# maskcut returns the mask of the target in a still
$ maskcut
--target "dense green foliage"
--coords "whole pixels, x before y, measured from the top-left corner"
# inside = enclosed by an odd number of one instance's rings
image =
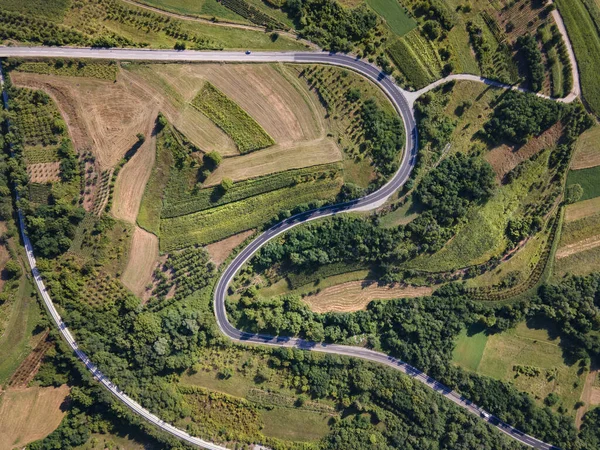
[[[545,75],[544,67],[542,61],[542,55],[539,49],[537,41],[532,35],[528,34],[527,35],[518,37],[517,44],[519,45],[527,66],[528,80],[532,90],[536,92],[541,90]]]
[[[490,138],[496,142],[507,141],[517,144],[524,144],[533,136],[537,136],[559,120],[563,115],[564,109],[559,103],[539,98],[533,94],[525,94],[509,91],[501,97],[492,117],[484,127]]]
[[[193,99],[192,104],[202,112],[232,138],[241,153],[245,153],[267,147],[274,144],[273,140],[255,120],[250,116],[233,101],[207,81],[204,86]]]
[[[301,25],[300,34],[327,49],[338,51],[350,51],[353,44],[357,43],[368,37],[369,33],[377,24],[377,15],[364,5],[351,9],[347,9],[334,0],[288,0],[285,5],[291,16]]]
[[[391,175],[397,170],[399,163],[399,156],[401,154],[404,143],[404,130],[402,120],[395,115],[391,115],[380,109],[374,99],[369,99],[362,105],[362,117],[366,142],[363,144],[366,148],[379,172],[386,177]]]
[[[472,203],[483,202],[489,198],[495,185],[495,176],[491,166],[485,161],[481,159],[467,156],[461,153],[457,153],[445,159],[434,169],[425,175],[415,191],[417,199],[425,208],[430,210],[438,222],[445,226],[453,224],[455,220],[466,215],[468,208]]]

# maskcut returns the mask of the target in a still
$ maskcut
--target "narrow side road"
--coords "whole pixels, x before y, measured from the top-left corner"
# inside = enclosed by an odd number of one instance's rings
[[[151,50],[31,47],[1,47],[0,57],[14,56],[23,57],[61,57],[129,60],[242,62],[283,62],[328,64],[343,67],[361,74],[378,85],[387,96],[403,120],[406,142],[399,169],[383,187],[367,196],[346,203],[328,206],[291,217],[274,226],[260,235],[238,254],[221,275],[214,292],[214,312],[219,327],[226,336],[237,342],[296,348],[360,358],[389,366],[410,376],[464,409],[478,416],[492,426],[521,443],[539,449],[549,450],[555,448],[501,421],[467,399],[415,368],[391,356],[360,347],[318,343],[296,338],[250,334],[237,329],[228,321],[225,306],[228,285],[243,265],[264,245],[273,238],[298,225],[313,220],[350,211],[374,209],[382,204],[407,181],[415,164],[418,146],[417,129],[412,106],[415,97],[400,88],[386,75],[369,63],[347,55],[311,52],[279,53],[206,52]],[[134,401],[107,379],[79,348],[75,340],[55,308],[38,271],[31,243],[27,235],[21,211],[19,211],[19,224],[29,263],[38,289],[54,321],[69,345],[94,376],[118,399],[138,414],[165,431],[189,443],[208,449],[225,449],[220,446],[197,438],[163,421]],[[5,106],[8,107],[7,94],[3,91]],[[476,79],[492,85],[491,80]]]

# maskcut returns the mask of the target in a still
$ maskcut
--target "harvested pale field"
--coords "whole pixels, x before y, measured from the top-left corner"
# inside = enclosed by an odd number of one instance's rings
[[[515,147],[504,144],[493,149],[486,154],[485,158],[491,165],[498,179],[501,181],[506,174],[520,163],[543,150],[553,147],[557,142],[564,128],[560,122],[559,122],[544,132],[538,137],[530,139],[528,143],[520,147]]]
[[[556,255],[556,259],[561,259],[572,255],[578,253],[595,248],[600,246],[600,235],[592,236],[575,243],[570,244],[562,247],[557,250]]]
[[[278,143],[293,142],[316,139],[324,135],[322,112],[318,110],[308,97],[298,90],[307,88],[300,85],[293,85],[271,65],[211,64],[164,64],[151,67],[188,102],[191,102],[206,80],[210,82],[235,102],[263,127],[268,134]]]
[[[173,125],[200,149],[206,152],[215,151],[219,152],[223,156],[231,156],[240,155],[233,140],[223,132],[207,117],[195,108],[190,105],[186,105],[179,113],[166,116],[172,119]]]
[[[597,214],[600,210],[600,197],[597,197],[578,202],[567,206],[565,213],[565,221],[570,222],[574,221]]]
[[[55,182],[60,181],[60,162],[51,162],[49,163],[43,163],[31,164],[27,165],[27,171],[29,178],[30,182],[43,184],[47,182]]]
[[[137,133],[146,131],[149,118],[154,119],[164,99],[153,95],[140,84],[119,75],[117,82],[112,82],[89,78],[54,76],[14,72],[10,75],[17,86],[39,88],[53,95],[61,111],[65,115],[75,146],[78,150],[90,147],[97,159],[102,170],[114,166],[135,143]]]
[[[207,187],[217,185],[225,177],[238,181],[278,172],[340,161],[342,157],[341,151],[331,139],[325,138],[313,141],[294,144],[278,144],[268,148],[243,155],[224,159],[220,166],[206,179],[204,186]]]
[[[593,167],[600,165],[600,126],[596,125],[582,134],[577,140],[573,157],[570,168],[574,170]]]
[[[152,274],[159,256],[158,245],[158,238],[153,234],[146,231],[141,228],[136,226],[133,233],[131,246],[129,252],[129,257],[121,278],[122,283],[140,298],[146,291],[145,286],[152,282]]]
[[[140,206],[142,197],[156,157],[156,137],[152,133],[155,118],[158,111],[153,111],[153,114],[149,113],[144,130],[146,136],[150,136],[144,142],[137,151],[135,155],[130,159],[120,171],[115,184],[113,209],[112,207],[112,213],[115,217],[131,223],[135,223]]]
[[[307,296],[302,299],[314,311],[318,313],[333,312],[351,312],[365,309],[368,304],[374,300],[382,300],[400,298],[410,298],[430,295],[433,289],[429,287],[408,287],[400,284],[381,286],[376,281],[353,281],[327,288],[315,295]]]
[[[590,404],[595,406],[600,404],[600,388],[598,387],[592,387],[591,389],[591,393],[589,402]]]
[[[28,443],[45,437],[57,428],[64,416],[65,412],[61,410],[61,406],[69,393],[69,388],[65,385],[58,388],[50,387],[45,388],[35,387],[23,389],[9,389],[3,393],[0,399],[0,449],[24,448]]]
[[[224,262],[234,249],[255,232],[255,230],[250,230],[236,234],[230,237],[214,243],[210,244],[205,247],[215,265],[220,266]]]

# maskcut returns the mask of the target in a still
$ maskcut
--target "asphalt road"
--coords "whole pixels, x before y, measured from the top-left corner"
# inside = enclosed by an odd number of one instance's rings
[[[382,204],[407,181],[416,161],[417,147],[417,131],[410,98],[405,91],[396,86],[392,80],[373,65],[346,55],[308,52],[259,52],[248,54],[241,52],[210,52],[122,49],[91,49],[48,47],[0,47],[0,57],[56,57],[131,60],[230,62],[246,62],[250,63],[267,62],[319,63],[339,66],[356,71],[375,82],[386,94],[403,120],[406,139],[405,148],[399,169],[389,181],[378,190],[360,199],[299,214],[283,221],[261,234],[237,255],[224,271],[216,286],[214,297],[214,310],[218,326],[225,335],[237,342],[296,348],[360,358],[389,366],[406,374],[442,395],[457,405],[476,415],[509,436],[522,443],[538,449],[553,449],[557,448],[532,437],[501,421],[457,393],[415,368],[386,354],[359,347],[318,343],[296,338],[252,334],[236,329],[228,320],[225,307],[225,301],[228,286],[238,271],[259,249],[276,236],[302,223],[321,218],[350,211],[374,209]],[[55,308],[37,269],[32,246],[27,236],[21,212],[19,210],[19,223],[30,267],[39,291],[54,321],[69,345],[94,376],[114,395],[133,411],[167,432],[189,443],[212,450],[225,448],[191,436],[186,432],[166,423],[134,401],[106,378],[80,349]],[[6,103],[6,93],[2,92]]]

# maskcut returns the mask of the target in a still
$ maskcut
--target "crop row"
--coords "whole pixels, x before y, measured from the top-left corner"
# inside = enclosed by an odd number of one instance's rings
[[[321,180],[281,189],[240,201],[231,203],[207,210],[175,218],[161,220],[161,250],[168,251],[186,247],[195,244],[203,245],[220,240],[237,233],[262,226],[283,210],[289,210],[300,204],[318,200],[330,200],[338,193],[342,183],[342,178]]]
[[[116,79],[118,68],[115,62],[90,62],[67,60],[68,61],[58,60],[45,62],[24,62],[16,66],[16,70],[23,72],[51,75],[69,76],[98,78],[112,81]]]
[[[29,195],[29,199],[32,203],[39,204],[48,204],[51,193],[51,186],[47,184],[29,183],[28,186]]]
[[[192,103],[195,107],[201,111],[234,140],[241,154],[260,149],[274,144],[274,141],[255,120],[233,101],[211,84],[206,82],[201,91],[197,94]]]
[[[392,45],[388,47],[387,52],[394,63],[409,81],[412,86],[418,89],[425,86],[435,80],[439,75],[437,60],[432,54],[435,50],[428,46],[427,42],[422,43],[422,39],[417,28],[402,38],[396,40]]]
[[[51,146],[28,146],[23,147],[23,155],[27,164],[34,164],[49,163],[59,161],[57,147]]]
[[[161,214],[161,218],[171,218],[196,212],[215,207],[286,187],[294,186],[301,183],[313,181],[317,179],[334,178],[339,174],[339,164],[327,164],[319,166],[287,171],[235,183],[226,193],[220,186],[199,190],[196,195],[188,196],[181,201],[165,203]]]

